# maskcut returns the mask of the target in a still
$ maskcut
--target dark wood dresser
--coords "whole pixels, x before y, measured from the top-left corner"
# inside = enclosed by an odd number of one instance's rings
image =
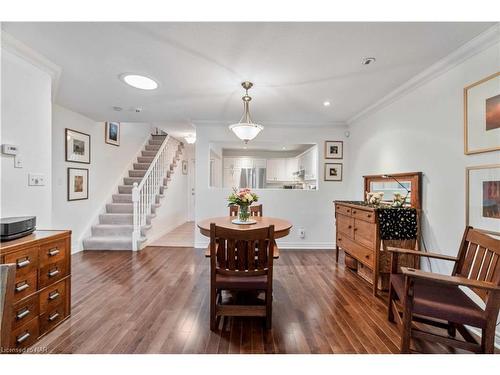
[[[28,236],[11,241],[0,243],[0,263],[11,263],[16,265],[15,286],[12,310],[12,328],[9,348],[20,350],[32,345],[39,337],[49,332],[70,316],[71,274],[71,231],[39,230]]]

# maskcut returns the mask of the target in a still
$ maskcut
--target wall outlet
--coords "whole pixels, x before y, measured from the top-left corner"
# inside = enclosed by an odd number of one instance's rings
[[[14,158],[14,167],[17,168],[23,168],[23,161],[21,157],[22,156],[16,155]]]
[[[299,227],[298,232],[299,237],[303,239],[304,237],[305,239],[305,230],[304,228],[300,228]]]
[[[29,177],[29,186],[45,186],[45,176],[42,174],[31,174],[30,172]]]

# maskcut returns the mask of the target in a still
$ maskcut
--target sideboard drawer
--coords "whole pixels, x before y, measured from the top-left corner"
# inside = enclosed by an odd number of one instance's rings
[[[19,327],[36,317],[39,313],[39,309],[38,294],[36,294],[31,297],[14,305],[13,309],[12,320],[12,329],[14,330]]]
[[[358,243],[369,248],[375,248],[376,245],[377,229],[375,225],[371,223],[358,219],[354,219],[354,240]]]
[[[351,208],[347,206],[337,204],[335,207],[336,213],[337,214],[342,214],[347,216],[351,216]]]
[[[50,330],[55,326],[61,322],[66,316],[65,305],[61,303],[61,305],[54,307],[50,309],[45,313],[40,315],[40,335],[42,335]]]
[[[46,288],[40,292],[40,296],[39,300],[40,304],[40,313],[42,314],[55,307],[61,304],[65,301],[66,297],[66,279],[59,282]]]
[[[22,299],[36,292],[37,290],[37,270],[27,275],[23,275],[16,277],[16,281],[14,287],[14,302],[20,301]]]
[[[39,335],[39,325],[38,316],[20,327],[16,329],[11,332],[11,340],[10,346],[14,348],[24,348],[29,346],[33,344],[37,339]]]
[[[359,209],[355,208],[357,209],[352,209],[352,216],[357,219],[363,220],[371,223],[375,223],[375,215],[376,215],[374,211],[370,211]]]
[[[373,251],[360,245],[355,242],[344,236],[343,237],[337,238],[338,244],[344,251],[348,253],[356,259],[369,267],[373,270],[374,264],[374,255]]]
[[[66,259],[58,262],[48,264],[40,269],[39,284],[40,288],[47,286],[59,280],[67,275]]]
[[[40,248],[39,257],[40,267],[44,267],[48,264],[57,262],[66,259],[67,255],[67,241],[64,239],[57,241],[51,242],[41,245],[40,244]]]
[[[340,214],[337,215],[336,223],[338,231],[345,235],[350,236],[348,237],[353,238],[354,223],[354,219],[351,217]]]
[[[39,249],[37,245],[36,247],[31,247],[21,250],[15,252],[10,254],[5,255],[4,259],[4,263],[12,263],[16,265],[16,280],[24,275],[28,274],[38,269],[38,253]]]

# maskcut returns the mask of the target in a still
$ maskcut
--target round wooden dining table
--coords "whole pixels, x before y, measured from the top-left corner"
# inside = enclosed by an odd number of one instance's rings
[[[287,236],[290,232],[292,225],[288,220],[264,216],[253,216],[250,218],[257,222],[253,224],[233,224],[232,221],[238,217],[232,216],[209,218],[198,223],[198,228],[200,229],[200,233],[210,238],[210,224],[214,222],[217,226],[242,231],[246,231],[254,229],[264,228],[274,224],[275,230],[274,235],[275,239],[281,238]],[[276,245],[274,253],[275,258],[279,257],[279,251]]]

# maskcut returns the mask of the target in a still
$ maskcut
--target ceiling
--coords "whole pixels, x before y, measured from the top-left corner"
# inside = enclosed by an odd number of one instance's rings
[[[242,113],[242,80],[252,80],[256,86],[249,93],[253,98],[250,108],[254,120],[267,126],[324,125],[333,125],[344,122],[494,24],[490,23],[200,23],[5,23],[1,28],[61,67],[62,71],[56,102],[98,121],[106,120],[152,122],[192,130],[190,124],[227,124],[238,121]],[[124,72],[144,74],[160,82],[159,90],[142,91],[127,86],[117,78]],[[362,57],[376,56],[376,64],[365,66],[361,64]],[[325,99],[333,104],[329,107],[322,106]],[[113,110],[114,105],[124,109],[119,112]],[[143,108],[139,114],[133,111],[137,107]]]

